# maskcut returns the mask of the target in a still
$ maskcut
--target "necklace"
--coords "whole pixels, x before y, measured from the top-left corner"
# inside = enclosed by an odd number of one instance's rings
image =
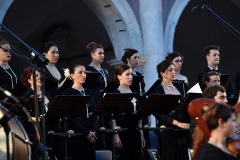
[[[119,86],[118,89],[120,92],[121,93],[132,93],[132,92],[129,87],[128,90],[125,90]]]
[[[83,87],[79,88],[76,87],[72,87],[72,88],[77,90],[78,91],[84,96],[86,96],[85,91]]]
[[[91,62],[90,66],[94,67],[100,74],[101,72],[101,74],[104,79],[105,87],[107,86],[107,79],[103,69],[100,67],[102,66],[98,67]]]
[[[13,71],[9,65],[6,66],[8,66],[8,69],[7,68],[7,67],[3,66],[5,67],[1,66],[8,75],[10,76],[12,89],[14,89],[14,84],[13,79],[12,75],[13,75],[14,76],[16,81],[15,80],[15,84],[17,84],[17,77],[15,73]],[[7,71],[9,68],[10,72],[11,70],[12,74],[11,76],[11,73]]]
[[[168,85],[163,82],[162,83],[164,87],[165,85],[164,89],[165,87],[170,93],[171,94],[176,95],[175,86],[174,88],[173,84]]]

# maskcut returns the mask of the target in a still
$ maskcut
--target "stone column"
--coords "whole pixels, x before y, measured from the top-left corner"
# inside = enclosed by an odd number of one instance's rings
[[[139,0],[140,4],[140,25],[142,30],[143,40],[144,44],[143,45],[144,54],[148,59],[144,66],[143,70],[144,78],[146,85],[146,90],[148,90],[154,82],[158,79],[158,75],[156,69],[156,65],[160,62],[165,58],[164,48],[163,37],[163,28],[162,7],[162,0]]]
[[[142,31],[144,45],[143,46],[144,53],[145,55],[148,59],[144,66],[143,71],[144,78],[146,86],[145,90],[147,91],[153,84],[158,78],[158,75],[156,69],[157,64],[161,62],[164,59],[165,55],[164,50],[163,31],[163,27],[162,6],[162,0],[139,0],[140,2],[140,24]],[[156,126],[155,119],[152,115],[151,117],[151,126],[154,127]]]

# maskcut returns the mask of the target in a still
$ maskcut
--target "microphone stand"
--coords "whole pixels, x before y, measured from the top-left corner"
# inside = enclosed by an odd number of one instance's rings
[[[38,117],[39,113],[38,108],[38,102],[36,86],[36,72],[35,74],[36,68],[41,74],[45,75],[49,75],[48,76],[54,79],[56,79],[56,78],[36,66],[36,62],[39,61],[45,65],[50,61],[43,55],[42,55],[28,45],[15,34],[10,30],[2,24],[0,24],[0,26],[17,39],[25,46],[31,51],[31,55],[34,60],[33,59],[34,64],[31,63],[13,51],[11,51],[11,53],[24,62],[29,65],[33,68],[33,73],[34,91],[34,111],[36,118],[36,126],[38,130],[40,129],[39,125],[39,121]],[[35,136],[35,142],[37,143],[33,149],[33,159],[38,160],[36,159],[40,159],[39,155],[38,154],[39,146],[39,142],[36,138],[38,136]],[[41,138],[43,141],[43,145],[45,148],[46,142],[46,137],[44,132],[42,132],[42,136]],[[46,158],[46,153],[44,150],[42,153],[42,159],[45,160]],[[45,96],[45,94],[44,96],[45,91],[43,91],[42,94],[43,100]],[[45,125],[43,122],[43,127],[45,130]],[[44,116],[41,118],[44,119]],[[42,121],[45,122],[45,120]]]
[[[197,7],[197,9],[198,7],[200,11],[207,11],[214,15],[217,19],[218,20],[228,29],[231,33],[239,39],[240,39],[240,31],[239,31],[236,29],[230,24],[215,12],[211,9],[210,5],[206,4],[204,4]]]

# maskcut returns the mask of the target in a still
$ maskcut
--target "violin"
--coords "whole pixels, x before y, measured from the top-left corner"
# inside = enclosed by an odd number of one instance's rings
[[[239,154],[240,152],[240,136],[239,135],[235,135],[235,136],[231,138],[228,140],[227,141],[227,147],[230,152],[235,155]]]

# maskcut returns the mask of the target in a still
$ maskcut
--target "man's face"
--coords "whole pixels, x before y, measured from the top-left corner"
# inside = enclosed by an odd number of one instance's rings
[[[205,83],[207,87],[216,85],[220,85],[220,77],[217,75],[213,75],[209,77],[210,80],[209,81],[205,81]]]
[[[219,51],[215,49],[211,49],[210,52],[206,57],[208,65],[210,65],[212,67],[217,67],[219,65],[220,61],[220,55]]]
[[[218,91],[215,97],[214,96],[214,100],[218,103],[227,103],[228,102],[226,92],[224,92]]]

